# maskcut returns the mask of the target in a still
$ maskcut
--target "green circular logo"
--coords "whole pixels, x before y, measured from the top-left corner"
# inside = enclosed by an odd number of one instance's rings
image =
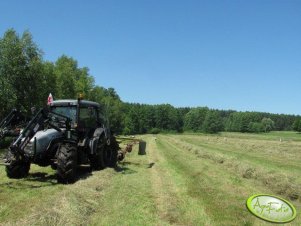
[[[279,197],[273,196],[274,195],[257,194],[259,195],[254,195],[247,199],[247,207],[251,213],[260,218],[267,221],[277,223],[286,223],[291,221],[295,219],[296,215],[296,210],[292,204],[285,200]]]

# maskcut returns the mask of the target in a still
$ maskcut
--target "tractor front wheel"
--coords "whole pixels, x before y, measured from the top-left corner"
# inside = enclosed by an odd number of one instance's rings
[[[9,165],[6,165],[6,172],[8,177],[17,179],[26,177],[27,176],[30,169],[30,162],[25,161],[16,156],[10,151],[9,151],[6,157],[6,163]]]
[[[63,144],[58,148],[57,161],[57,179],[59,183],[61,183],[66,184],[75,182],[76,178],[77,164],[77,149],[74,145],[68,144]]]

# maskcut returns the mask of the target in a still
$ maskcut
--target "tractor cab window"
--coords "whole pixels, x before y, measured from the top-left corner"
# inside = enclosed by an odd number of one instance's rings
[[[101,124],[102,125],[106,125],[107,124],[106,121],[104,114],[100,111],[100,108],[98,111],[98,120]]]
[[[97,113],[95,108],[93,107],[82,107],[80,108],[79,117],[79,126],[85,128],[95,128],[97,125]]]
[[[68,117],[70,120],[71,118],[72,123],[75,123],[76,121],[76,107],[72,106],[54,106],[51,108],[51,112],[52,112]]]

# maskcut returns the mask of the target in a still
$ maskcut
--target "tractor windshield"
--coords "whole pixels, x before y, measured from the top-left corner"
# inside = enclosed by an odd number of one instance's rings
[[[54,106],[51,108],[51,112],[57,113],[58,114],[63,115],[71,119],[73,124],[74,123],[76,122],[76,112],[77,110],[75,106]]]

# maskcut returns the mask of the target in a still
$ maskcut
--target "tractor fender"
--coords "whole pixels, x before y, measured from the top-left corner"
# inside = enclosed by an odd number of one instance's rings
[[[106,134],[104,128],[97,128],[94,132],[93,137],[89,140],[89,144],[90,154],[94,154],[98,151],[97,150],[98,143],[100,136],[104,135],[106,138]]]

